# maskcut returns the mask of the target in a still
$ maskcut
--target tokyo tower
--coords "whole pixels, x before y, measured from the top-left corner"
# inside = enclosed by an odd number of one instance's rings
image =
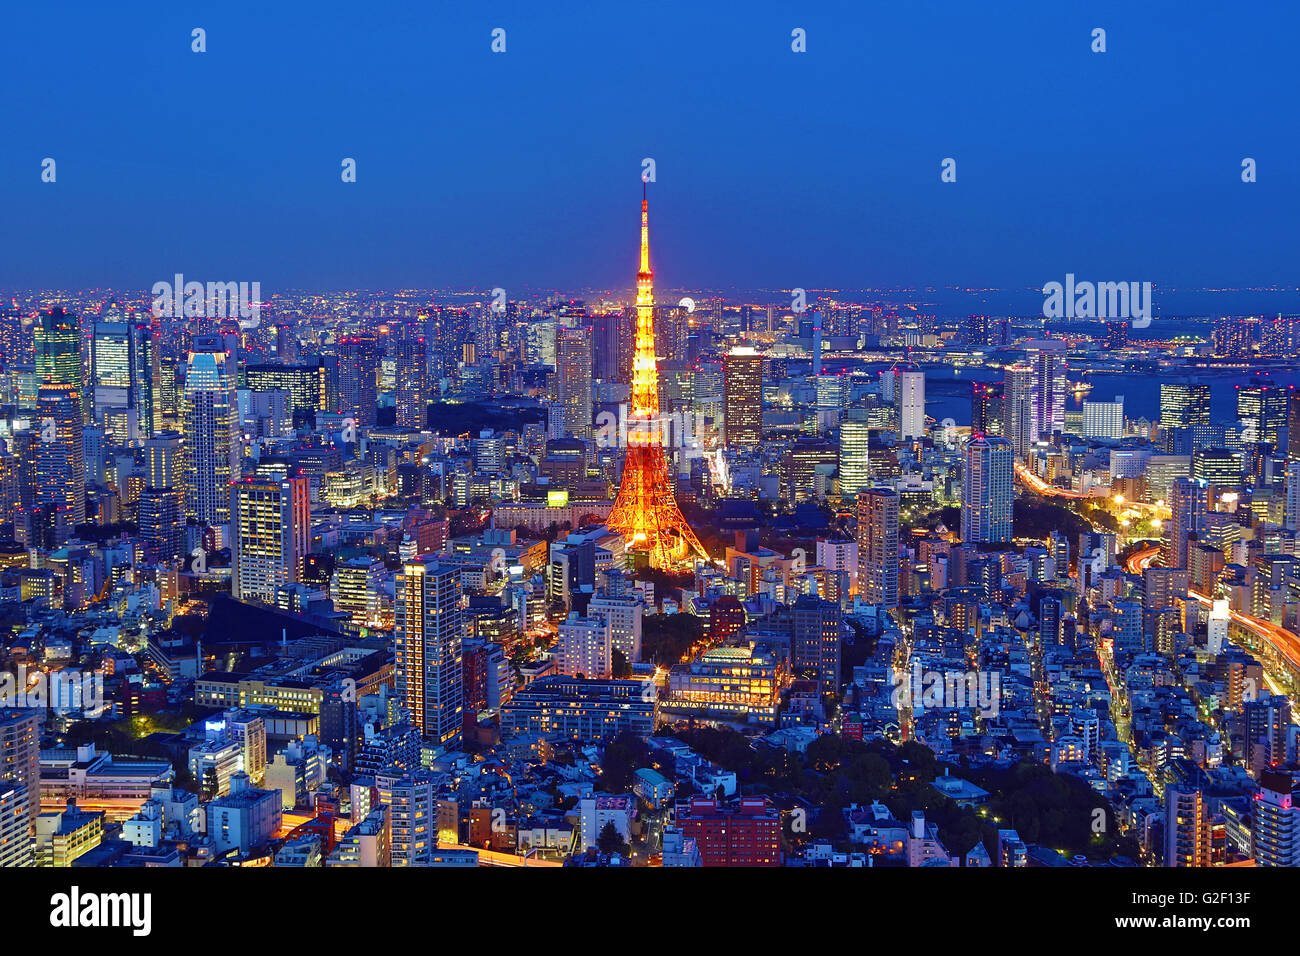
[[[606,526],[624,535],[629,552],[643,552],[651,568],[670,568],[685,565],[693,554],[707,560],[707,553],[688,524],[675,499],[663,445],[663,431],[660,415],[655,344],[653,278],[649,255],[648,206],[643,179],[640,261],[637,277],[635,345],[633,359],[631,401],[626,430],[626,456],[619,492]]]

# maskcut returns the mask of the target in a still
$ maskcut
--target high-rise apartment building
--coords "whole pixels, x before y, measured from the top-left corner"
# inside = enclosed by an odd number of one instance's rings
[[[462,648],[465,625],[461,602],[460,568],[448,565],[440,566],[435,557],[425,557],[406,563],[396,577],[395,619],[396,627],[396,691],[405,706],[410,710],[414,726],[426,740],[449,747],[459,739],[462,728],[463,701]]]
[[[291,477],[280,480],[249,477],[236,482],[231,490],[232,592],[238,600],[257,600],[272,605],[275,601],[277,588],[299,580],[303,559],[310,548],[310,511],[308,481],[307,477]]]
[[[900,545],[899,496],[893,489],[875,488],[860,494],[858,502],[858,551],[860,568],[858,576],[859,593],[864,601],[894,609],[899,605]]]
[[[1011,443],[1002,438],[976,437],[966,445],[962,500],[962,540],[967,543],[1006,543],[1012,539],[1012,514],[1014,498],[1014,453]]]
[[[724,442],[727,447],[757,447],[762,438],[762,356],[751,348],[735,348],[724,357]]]

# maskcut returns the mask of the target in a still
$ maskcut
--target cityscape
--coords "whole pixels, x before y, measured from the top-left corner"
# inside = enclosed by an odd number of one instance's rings
[[[546,261],[570,260],[544,285],[492,215],[436,239],[436,265],[405,258],[409,225],[354,245],[355,271],[320,259],[314,245],[335,226],[270,217],[248,231],[258,261],[202,255],[207,226],[175,225],[176,256],[161,265],[147,230],[123,223],[119,250],[70,240],[65,262],[31,255],[86,220],[34,224],[40,196],[97,209],[78,159],[29,160],[0,262],[0,867],[57,871],[50,926],[148,926],[149,916],[108,915],[113,875],[174,868],[857,869],[982,868],[1048,868],[1124,889],[1100,910],[1163,917],[1173,903],[1228,904],[1177,928],[1250,927],[1244,884],[1224,878],[1198,900],[1159,896],[1154,870],[1236,871],[1300,865],[1300,290],[1284,263],[1292,198],[1252,205],[1264,161],[1233,158],[1222,177],[1251,196],[1252,239],[1281,257],[1234,258],[1170,237],[1181,272],[1146,257],[1051,256],[1078,268],[1041,268],[1024,236],[1013,240],[1029,267],[997,272],[983,249],[920,282],[886,262],[810,269],[799,241],[722,229],[742,192],[653,144],[625,148],[621,134],[579,205],[594,218],[590,241],[557,224]],[[387,202],[361,190],[379,164],[357,148],[321,163],[336,190],[383,217]],[[938,152],[909,191],[954,195],[982,167]],[[225,54],[233,31],[185,27],[165,70]],[[512,56],[530,41],[524,26],[483,27],[462,60]],[[1117,31],[1075,31],[1077,71],[1117,54]],[[792,24],[778,31],[775,56],[814,57],[818,33]],[[827,213],[806,227],[846,244],[853,231]],[[501,234],[504,261],[484,276],[477,256]],[[998,900],[1003,882],[966,879],[962,891]],[[905,246],[932,226],[929,213],[898,227]],[[200,200],[243,206],[237,183]],[[486,158],[471,190],[496,184],[495,159]],[[280,254],[258,251],[267,231],[282,232]],[[800,267],[777,273],[783,241]],[[1175,162],[1179,189],[1202,173]],[[526,220],[551,200],[528,192]],[[404,107],[376,102],[376,123]],[[182,878],[150,892],[188,893]],[[1037,244],[1064,244],[1064,224]]]

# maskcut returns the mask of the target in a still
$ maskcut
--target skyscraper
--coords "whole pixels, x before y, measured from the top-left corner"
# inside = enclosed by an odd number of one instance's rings
[[[1188,536],[1200,527],[1206,510],[1207,487],[1205,482],[1191,478],[1177,478],[1172,484],[1169,502],[1171,516],[1163,525],[1163,565],[1172,568],[1186,568],[1188,556]]]
[[[972,383],[972,417],[971,427],[972,433],[991,435],[1004,435],[1004,385],[1000,383]]]
[[[861,493],[858,503],[858,550],[860,567],[858,579],[860,593],[864,601],[890,608],[898,607],[900,562],[899,555],[899,495],[893,489],[875,488]]]
[[[184,445],[183,495],[186,518],[213,524],[226,524],[230,516],[230,484],[239,479],[242,455],[235,387],[227,355],[220,341],[209,337],[196,343],[187,360],[183,406]]]
[[[395,374],[396,396],[395,423],[399,427],[423,430],[427,424],[427,408],[430,396],[427,354],[423,337],[398,341],[395,346]]]
[[[1000,438],[976,437],[966,445],[962,503],[962,540],[967,543],[1006,543],[1012,539],[1012,515],[1014,496],[1014,452],[1009,441]]]
[[[899,402],[900,438],[904,441],[923,437],[925,430],[925,373],[918,369],[906,369],[901,372],[900,381],[900,398]]]
[[[80,389],[78,385],[45,383],[38,388],[38,440],[35,447],[36,504],[54,508],[67,516],[69,528],[85,522],[85,467]]]
[[[396,577],[395,595],[396,691],[404,706],[410,710],[413,724],[425,739],[441,746],[451,746],[459,739],[462,729],[463,699],[462,648],[465,624],[461,603],[460,568],[452,566],[440,566],[435,557],[425,557],[406,563]]]
[[[741,347],[732,349],[724,358],[724,443],[729,448],[748,446],[756,448],[762,439],[762,357],[753,348]]]
[[[1162,431],[1168,432],[1165,444],[1165,451],[1190,454],[1194,447],[1211,442],[1210,399],[1210,385],[1203,383],[1160,383],[1160,424]],[[1179,448],[1170,439],[1180,430],[1189,437],[1185,447]]]
[[[1039,433],[1038,416],[1035,394],[1035,372],[1034,367],[1022,364],[1007,366],[1004,370],[1004,404],[1003,433],[1010,442],[1017,460],[1023,460],[1037,441]]]
[[[377,378],[380,360],[379,344],[373,335],[352,335],[341,338],[339,345],[339,385],[341,412],[352,419],[356,427],[369,427],[375,425],[377,410]]]
[[[37,820],[40,813],[40,730],[41,710],[22,708],[0,708],[0,812],[0,867],[31,865]]]
[[[870,439],[870,427],[866,420],[849,418],[841,421],[839,436],[839,453],[838,464],[841,497],[846,501],[851,500],[870,485],[871,478],[868,454]]]
[[[839,688],[843,615],[838,603],[822,599],[815,595],[803,595],[797,599],[792,610],[792,630],[791,653],[792,665],[796,670],[808,673],[817,681],[821,694],[835,693]]]
[[[1067,385],[1064,341],[1058,340],[1045,340],[1034,357],[1035,382],[1035,409],[1037,432],[1035,440],[1040,436],[1064,431],[1064,416]]]
[[[1242,439],[1245,444],[1267,443],[1275,449],[1279,447],[1281,433],[1288,423],[1288,391],[1280,385],[1255,382],[1245,386],[1239,386],[1236,391],[1237,414],[1242,431]]]
[[[40,313],[33,330],[36,373],[38,382],[81,386],[83,381],[83,370],[81,352],[81,332],[77,316],[57,307]]]
[[[279,480],[249,477],[236,482],[231,489],[232,592],[238,600],[256,600],[271,604],[275,602],[277,588],[299,580],[303,557],[308,553],[310,544],[310,514],[308,478],[292,477]]]
[[[590,328],[561,326],[556,329],[556,384],[557,402],[562,410],[565,433],[578,438],[590,438],[592,434],[593,386],[593,362],[591,332]]]

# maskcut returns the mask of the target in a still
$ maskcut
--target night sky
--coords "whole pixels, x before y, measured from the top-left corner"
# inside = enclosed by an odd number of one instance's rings
[[[1300,4],[1191,2],[790,2],[514,3],[155,2],[116,3],[7,3],[0,14],[0,287],[147,286],[178,271],[201,279],[260,280],[265,288],[426,287],[524,288],[630,287],[635,268],[642,157],[656,159],[657,182],[650,185],[653,259],[660,283],[677,288],[853,288],[922,284],[1025,288],[1064,278],[1153,281],[1159,286],[1296,285],[1300,144],[1294,63]],[[1258,161],[1258,183],[1241,183],[1242,157]],[[342,158],[357,159],[358,182],[340,182]],[[490,52],[492,28],[506,28],[507,53]],[[191,28],[206,29],[207,53],[191,53]],[[57,160],[57,183],[40,182],[42,158]],[[957,159],[957,183],[939,181],[944,157]],[[1106,28],[1107,53],[1091,52],[1093,27]],[[807,53],[791,52],[793,28],[807,30]]]

